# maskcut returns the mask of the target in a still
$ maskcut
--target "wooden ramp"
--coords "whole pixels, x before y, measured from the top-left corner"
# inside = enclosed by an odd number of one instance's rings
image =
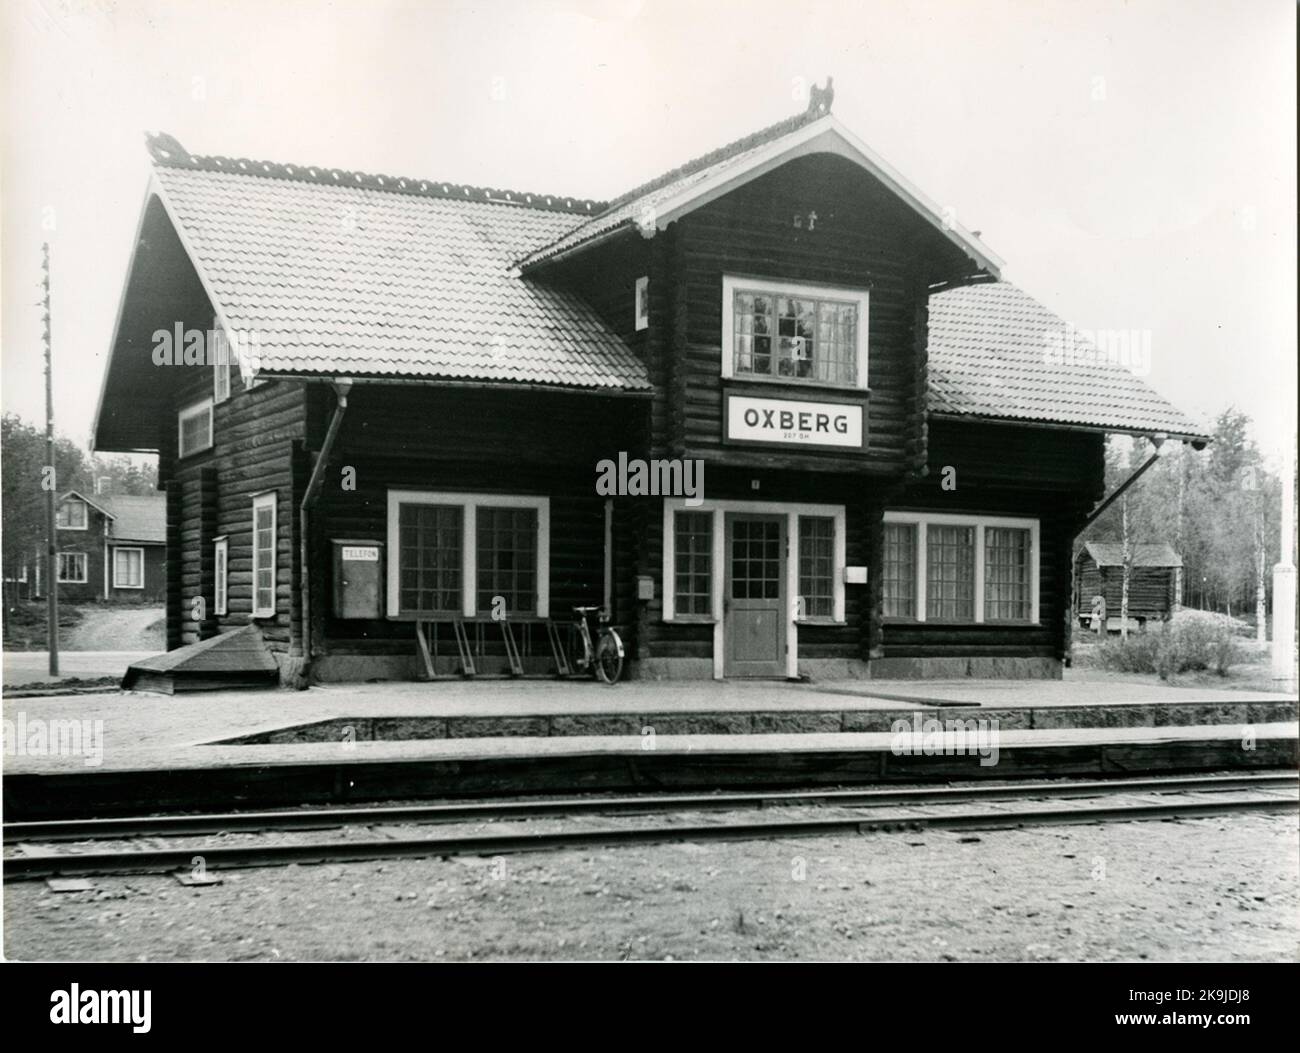
[[[172,694],[180,692],[251,687],[264,688],[278,684],[279,676],[277,664],[265,645],[258,626],[250,625],[134,663],[127,670],[122,683],[122,689]]]

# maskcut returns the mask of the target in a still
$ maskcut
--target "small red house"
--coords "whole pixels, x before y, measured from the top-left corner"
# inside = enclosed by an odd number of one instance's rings
[[[166,590],[165,496],[102,496],[88,497],[73,489],[60,496],[56,506],[57,572],[60,598],[69,602],[162,603]],[[33,598],[46,595],[38,560],[22,570],[20,578],[32,587]]]

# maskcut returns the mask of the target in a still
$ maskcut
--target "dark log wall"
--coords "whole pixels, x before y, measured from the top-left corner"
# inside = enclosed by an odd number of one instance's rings
[[[1087,512],[1102,495],[1104,486],[1103,436],[1096,434],[950,420],[931,420],[929,476],[906,486],[890,504],[892,509],[1037,517],[1040,521],[1040,620],[1037,626],[978,625],[958,626],[882,620],[883,655],[890,657],[938,657],[956,655],[971,657],[1033,656],[1062,657],[1066,647],[1066,624],[1070,613],[1073,540]],[[942,488],[944,466],[955,468],[956,489]],[[873,559],[872,577],[880,577],[879,562]]]
[[[604,498],[596,494],[596,463],[605,458],[616,459],[644,429],[649,399],[529,392],[360,385],[354,388],[313,515],[313,604],[323,620],[323,653],[364,654],[411,654],[415,648],[413,625],[403,621],[335,619],[330,612],[332,592],[330,538],[387,542],[387,494],[390,489],[438,490],[547,495],[551,498],[550,607],[552,617],[563,621],[574,605],[602,603],[604,564]],[[333,397],[313,392],[312,420],[325,421]],[[619,604],[630,609],[633,580],[625,573],[618,583]],[[343,468],[355,468],[355,490],[342,488]],[[629,544],[622,534],[616,546]]]
[[[288,382],[264,382],[246,391],[236,368],[231,370],[231,397],[214,408],[214,448],[178,461],[175,412],[212,392],[212,367],[168,367],[176,373],[173,419],[161,438],[160,480],[169,490],[169,533],[172,518],[179,546],[169,604],[169,634],[174,608],[180,619],[179,644],[189,643],[250,622],[252,609],[252,503],[254,495],[273,489],[277,494],[276,616],[255,619],[272,650],[288,652],[296,639],[299,623],[294,574],[297,538],[297,507],[303,484],[294,472],[294,453],[306,436],[306,396],[301,385]],[[227,615],[215,615],[214,539],[228,537]],[[196,619],[195,597],[202,597],[202,620]]]
[[[669,317],[652,322],[670,327],[671,386],[683,411],[671,419],[669,446],[722,463],[892,474],[917,466],[923,423],[918,403],[921,394],[925,319],[925,285],[974,270],[974,265],[918,215],[857,165],[832,154],[801,157],[686,216],[671,227],[677,240],[665,249],[670,266]],[[862,456],[826,451],[803,454],[723,445],[722,318],[722,276],[727,273],[804,283],[869,289],[867,448]],[[846,390],[808,385],[804,397],[830,396]],[[808,216],[815,211],[817,219],[809,231]]]

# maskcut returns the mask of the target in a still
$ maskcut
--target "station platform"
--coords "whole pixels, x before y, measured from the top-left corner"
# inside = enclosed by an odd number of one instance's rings
[[[898,721],[973,719],[1009,731],[1283,724],[1298,720],[1298,701],[1284,694],[1166,687],[1127,681],[833,681],[822,684],[759,681],[627,683],[609,687],[594,682],[504,681],[323,685],[299,692],[272,689],[207,692],[188,697],[121,692],[4,700],[5,734],[21,738],[22,724],[75,720],[100,728],[102,752],[96,768],[139,768],[216,765],[251,756],[292,758],[295,749],[315,744],[353,745],[495,739],[632,738],[638,749],[644,737],[888,733]],[[64,770],[86,766],[83,757],[13,747],[6,741],[5,772]]]
[[[10,817],[64,814],[93,800],[99,812],[152,808],[272,807],[301,803],[494,794],[851,784],[1296,767],[1298,703],[1285,695],[1175,688],[1128,682],[959,681],[837,682],[817,685],[771,682],[593,684],[497,681],[424,684],[331,685],[303,691],[230,691],[185,698],[123,693],[6,700],[5,805]],[[907,722],[913,748],[899,749],[899,720]],[[81,749],[72,749],[72,725],[75,721]]]

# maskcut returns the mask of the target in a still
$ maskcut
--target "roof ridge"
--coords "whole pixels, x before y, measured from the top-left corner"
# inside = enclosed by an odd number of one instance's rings
[[[828,77],[828,89],[821,89],[814,86],[809,105],[804,111],[774,123],[689,161],[622,194],[608,202],[601,216],[627,203],[677,180],[744,152],[769,140],[792,132],[829,114],[832,95],[819,94],[830,90],[831,79]]]
[[[192,155],[172,136],[164,132],[146,133],[146,145],[156,166],[241,175],[249,175],[334,186],[360,187],[407,195],[515,205],[542,210],[594,217],[607,209],[606,202],[561,195],[536,193],[449,183],[443,181],[377,174],[333,168],[211,155]]]

